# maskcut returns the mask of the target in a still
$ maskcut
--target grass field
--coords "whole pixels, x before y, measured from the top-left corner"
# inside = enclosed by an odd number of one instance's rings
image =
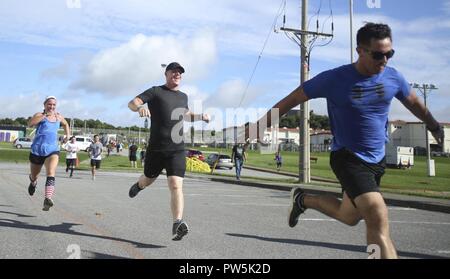
[[[439,157],[435,159],[436,177],[427,177],[426,157],[418,156],[414,157],[415,165],[410,169],[387,169],[381,183],[383,191],[425,196],[450,198],[450,158]],[[317,163],[311,162],[311,176],[330,179],[337,182],[335,177],[329,166],[329,153],[312,153],[311,156],[318,158]],[[104,170],[116,170],[132,172],[142,172],[142,168],[138,160],[138,169],[131,169],[127,157],[114,154],[109,157],[103,157],[101,168]],[[13,149],[11,144],[0,143],[0,161],[5,161],[27,163],[30,149],[20,150]],[[261,154],[256,151],[249,151],[247,165],[273,170],[277,169],[276,168],[273,154]],[[298,153],[283,152],[283,164],[282,171],[298,174]],[[87,152],[79,152],[80,165],[78,169],[83,169],[87,170],[91,167]],[[207,148],[200,148],[205,152],[218,152],[231,155],[231,150]],[[286,183],[291,183],[295,182],[295,178],[286,178],[278,181]],[[65,152],[61,152],[60,166],[65,164]]]

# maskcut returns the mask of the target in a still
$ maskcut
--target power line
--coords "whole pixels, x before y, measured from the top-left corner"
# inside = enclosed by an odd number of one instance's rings
[[[248,81],[245,89],[238,106],[239,108],[242,104],[243,100],[244,100],[247,93],[249,87],[253,78],[266,46],[271,34],[272,34],[273,30],[275,29],[276,23],[278,19],[282,13],[283,8],[283,6],[285,11],[286,1],[287,0],[282,0],[276,16],[272,25],[271,26],[267,36],[265,40],[261,51],[258,56],[257,60],[253,69],[250,77]]]

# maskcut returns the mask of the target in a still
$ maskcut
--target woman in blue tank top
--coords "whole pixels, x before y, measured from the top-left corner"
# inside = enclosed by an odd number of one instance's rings
[[[31,127],[36,126],[36,133],[32,144],[29,158],[30,162],[30,176],[29,174],[30,183],[28,189],[29,195],[32,196],[35,192],[37,184],[37,179],[41,170],[43,165],[45,165],[47,178],[46,177],[45,192],[45,196],[43,210],[48,211],[53,205],[52,195],[53,195],[55,187],[55,174],[59,159],[58,129],[63,126],[65,133],[65,142],[70,136],[70,130],[67,121],[56,110],[56,97],[52,96],[45,97],[44,106],[44,112],[39,112],[33,115],[28,124]]]

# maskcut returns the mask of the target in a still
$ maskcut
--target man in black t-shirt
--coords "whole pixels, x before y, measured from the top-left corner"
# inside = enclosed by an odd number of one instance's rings
[[[155,86],[145,91],[129,102],[128,106],[133,112],[138,112],[141,117],[151,117],[150,142],[148,146],[145,158],[144,174],[139,179],[139,181],[130,188],[129,195],[132,199],[142,190],[153,183],[159,175],[163,169],[165,169],[171,194],[171,208],[174,221],[172,230],[173,240],[181,240],[188,232],[188,226],[182,218],[184,205],[184,199],[182,189],[184,175],[186,167],[183,134],[183,121],[196,121],[201,120],[209,123],[210,117],[206,114],[195,114],[188,109],[188,98],[186,94],[178,90],[182,75],[185,71],[183,67],[176,62],[172,62],[166,67],[165,74],[166,81],[165,85],[159,86]],[[147,103],[147,107],[143,105]]]
[[[233,146],[231,160],[236,163],[235,164],[236,178],[239,182],[240,181],[241,171],[242,170],[243,162],[246,161],[247,158],[246,153],[246,147],[242,144],[237,144]]]
[[[137,160],[137,153],[138,147],[133,142],[129,147],[129,157],[130,163],[132,168],[136,168],[137,166],[136,162]]]

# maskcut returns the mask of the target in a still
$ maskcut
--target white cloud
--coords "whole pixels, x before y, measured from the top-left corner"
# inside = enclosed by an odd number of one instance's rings
[[[208,73],[209,69],[216,59],[216,47],[214,38],[210,32],[199,32],[194,38],[186,38],[178,36],[154,36],[148,37],[141,34],[136,35],[129,41],[117,47],[103,50],[98,53],[85,65],[81,69],[80,77],[70,85],[72,89],[80,89],[89,92],[98,92],[107,95],[114,96],[128,94],[135,92],[146,84],[151,83],[164,81],[164,70],[160,65],[175,61],[183,65],[186,71],[182,78],[187,81],[191,81],[202,77]]]

